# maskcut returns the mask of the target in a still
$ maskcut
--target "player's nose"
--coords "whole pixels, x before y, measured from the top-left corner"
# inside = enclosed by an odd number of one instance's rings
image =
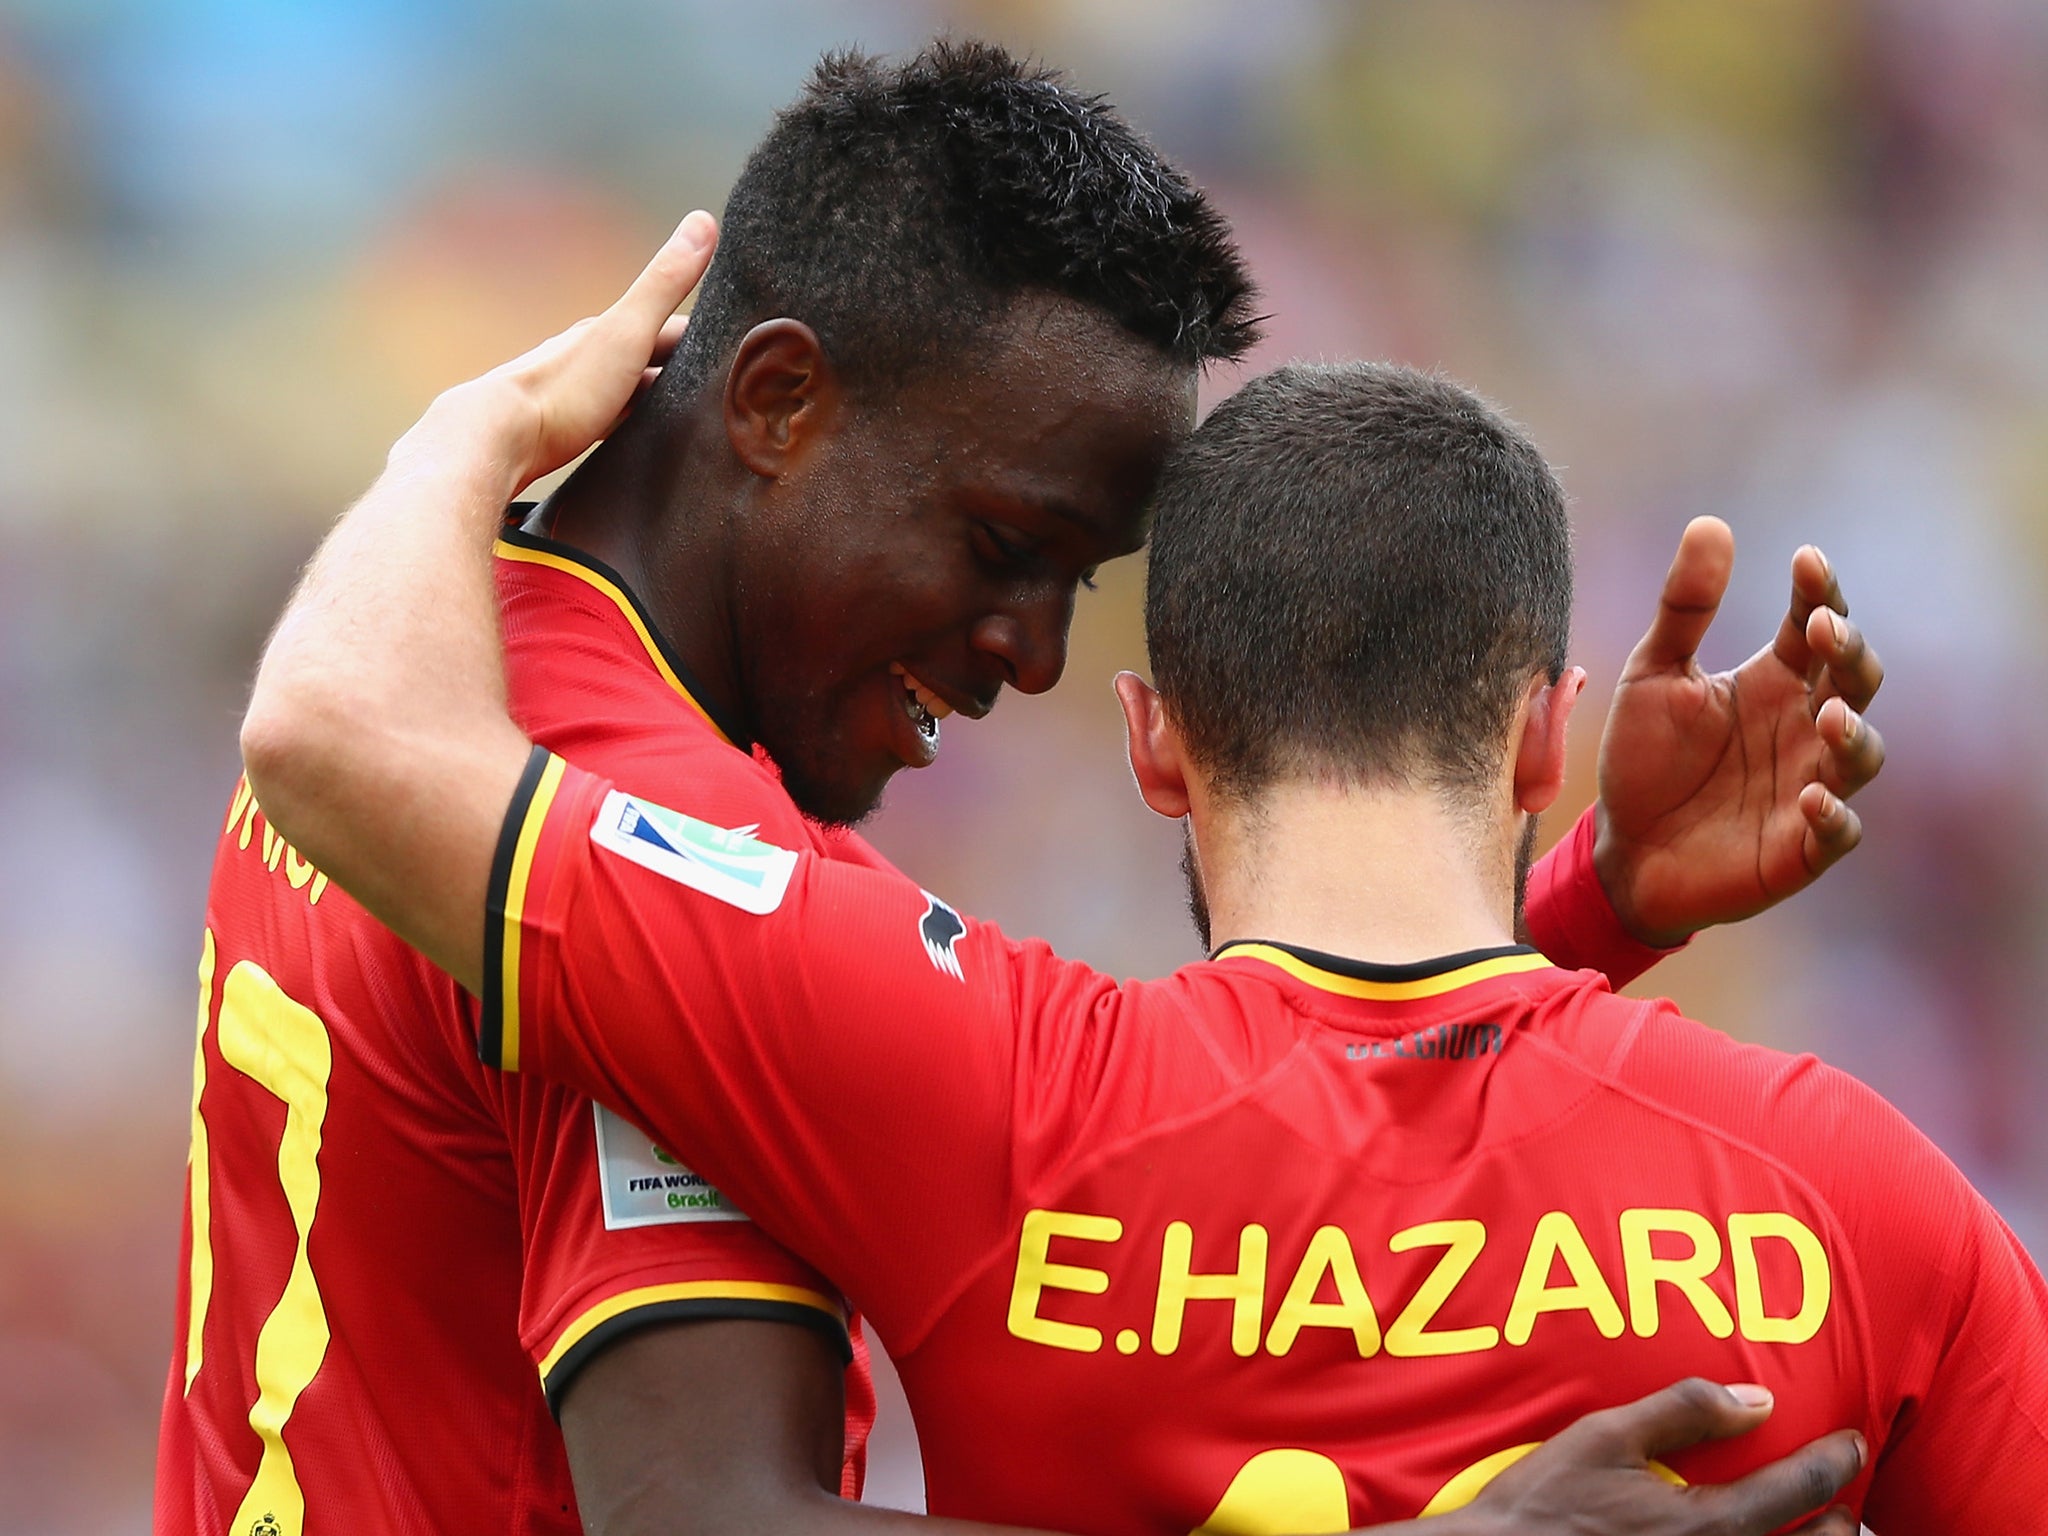
[[[973,649],[995,661],[1003,671],[1001,680],[1025,694],[1039,694],[1056,685],[1064,671],[1072,609],[1071,598],[1050,596],[984,616],[969,633]]]

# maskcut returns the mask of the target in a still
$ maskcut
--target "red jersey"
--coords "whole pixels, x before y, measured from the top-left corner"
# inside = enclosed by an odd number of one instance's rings
[[[475,1060],[475,1001],[374,921],[272,831],[245,784],[238,787],[217,849],[201,960],[192,1144],[176,1345],[167,1388],[157,1469],[156,1530],[270,1536],[362,1532],[580,1532],[562,1441],[548,1410],[580,1365],[626,1329],[684,1317],[755,1317],[814,1325],[850,1348],[839,1294],[732,1208],[716,1188],[615,1115],[562,1087],[487,1071]],[[501,546],[499,572],[514,708],[536,737],[677,793],[718,759],[740,780],[775,781],[701,708],[634,601],[608,572],[560,547],[515,533]],[[854,1494],[873,1401],[862,1352],[849,1378],[847,1494]],[[842,857],[880,861],[855,839],[817,834],[791,812],[772,833]]]
[[[1879,1532],[1954,1536],[2038,1528],[2048,1501],[2048,1290],[2011,1233],[1938,1151],[1874,1094],[1817,1061],[1750,1047],[1518,948],[1388,968],[1267,943],[1236,944],[1161,981],[1122,984],[968,919],[898,876],[840,865],[663,809],[537,751],[509,816],[494,889],[485,1050],[613,1102],[663,1136],[859,1302],[898,1363],[919,1424],[935,1512],[1077,1531],[1334,1531],[1458,1506],[1516,1456],[1578,1416],[1694,1375],[1770,1385],[1778,1408],[1763,1431],[1672,1456],[1676,1475],[1722,1481],[1843,1425],[1866,1434],[1874,1459],[1846,1496]]]

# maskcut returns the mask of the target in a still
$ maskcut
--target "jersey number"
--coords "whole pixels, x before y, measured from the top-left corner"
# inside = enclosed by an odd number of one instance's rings
[[[1302,1449],[1286,1448],[1261,1451],[1242,1466],[1212,1513],[1192,1536],[1321,1536],[1351,1530],[1352,1523],[1343,1473],[1328,1456]],[[1471,1503],[1492,1479],[1538,1448],[1539,1442],[1529,1442],[1489,1455],[1451,1478],[1420,1513],[1424,1517],[1447,1513]],[[1683,1487],[1685,1479],[1654,1459],[1648,1469],[1666,1482]]]
[[[286,1118],[277,1153],[277,1173],[296,1232],[296,1249],[283,1293],[259,1329],[253,1365],[258,1394],[247,1419],[263,1447],[256,1475],[228,1529],[235,1536],[298,1536],[304,1529],[304,1499],[283,1431],[298,1398],[321,1366],[330,1336],[323,1301],[310,1265],[307,1246],[320,1195],[319,1158],[331,1062],[329,1035],[319,1016],[284,994],[261,967],[246,959],[231,967],[220,990],[216,1039],[221,1059],[284,1103]],[[205,934],[199,972],[200,989],[192,1113],[190,1314],[188,1319],[185,1389],[188,1393],[202,1365],[203,1333],[213,1282],[208,1142],[202,1103],[206,1077],[205,1035],[213,1003],[216,944],[210,929]]]

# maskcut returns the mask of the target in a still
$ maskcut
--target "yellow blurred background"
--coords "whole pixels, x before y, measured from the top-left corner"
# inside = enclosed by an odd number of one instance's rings
[[[235,773],[234,725],[258,643],[298,563],[430,395],[606,301],[686,208],[717,205],[745,150],[827,45],[902,49],[941,29],[990,35],[1061,65],[1117,103],[1211,190],[1244,236],[1274,319],[1254,368],[1294,357],[1366,355],[1439,366],[1507,405],[1562,467],[1579,526],[1578,654],[1603,692],[1642,625],[1679,528],[1704,511],[1735,525],[1742,556],[1707,660],[1727,666],[1769,637],[1799,542],[1826,547],[1891,671],[1877,711],[1892,764],[1862,805],[1870,840],[1826,885],[1743,930],[1711,933],[1652,980],[1710,1023],[1845,1065],[1902,1105],[1991,1196],[2038,1254],[2048,1253],[2048,724],[2048,6],[2023,0],[1432,3],[1182,0],[545,3],[515,0],[0,0],[0,1109],[0,1533],[141,1532],[166,1360],[188,1115],[194,966],[210,847]],[[1137,560],[1082,600],[1066,684],[949,734],[941,764],[895,789],[874,835],[923,882],[965,906],[1126,974],[1157,973],[1192,955],[1171,828],[1130,794],[1108,677],[1143,660]],[[1574,810],[1590,796],[1597,696],[1583,730]]]

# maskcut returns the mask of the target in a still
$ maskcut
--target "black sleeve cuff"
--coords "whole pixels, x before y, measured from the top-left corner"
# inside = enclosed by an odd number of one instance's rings
[[[850,1365],[854,1356],[846,1322],[836,1315],[798,1302],[738,1297],[700,1297],[647,1303],[607,1319],[583,1335],[544,1372],[541,1383],[551,1412],[559,1419],[563,1397],[578,1373],[606,1348],[639,1329],[677,1322],[732,1320],[775,1322],[806,1327],[823,1335],[838,1351],[843,1365]]]

